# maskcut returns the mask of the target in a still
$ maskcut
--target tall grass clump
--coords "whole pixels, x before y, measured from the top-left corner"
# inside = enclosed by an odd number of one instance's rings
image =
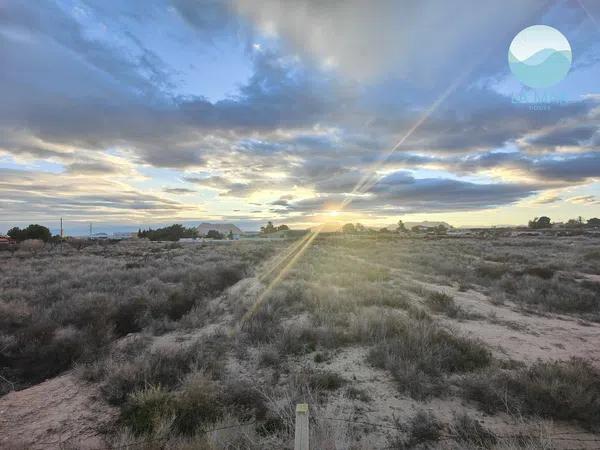
[[[488,366],[492,359],[491,353],[480,341],[456,335],[441,328],[433,322],[407,321],[396,337],[384,341],[372,348],[369,354],[369,361],[375,366],[389,370],[398,383],[399,390],[408,392],[415,399],[423,399],[433,395],[440,395],[447,387],[445,383],[447,375],[455,373],[468,372]]]
[[[530,366],[512,371],[491,371],[465,377],[462,383],[463,395],[468,399],[476,402],[488,413],[510,410],[509,412],[575,422],[589,430],[596,432],[600,431],[600,371],[585,360],[574,358],[568,361],[539,361]]]

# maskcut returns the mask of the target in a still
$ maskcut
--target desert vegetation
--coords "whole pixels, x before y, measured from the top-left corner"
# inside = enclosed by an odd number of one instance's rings
[[[569,448],[575,442],[594,449],[600,430],[600,354],[596,348],[600,333],[600,242],[584,237],[533,237],[486,239],[417,238],[399,234],[343,234],[319,235],[299,258],[285,257],[301,241],[236,242],[187,246],[175,243],[127,242],[60,248],[36,253],[28,250],[1,253],[0,362],[2,393],[6,395],[64,373],[74,374],[76,382],[96,387],[98,399],[117,413],[97,430],[107,448],[134,444],[149,448],[290,448],[293,442],[295,404],[309,403],[313,448]]]

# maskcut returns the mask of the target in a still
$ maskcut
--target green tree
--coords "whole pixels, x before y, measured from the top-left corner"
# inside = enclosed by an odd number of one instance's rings
[[[408,231],[405,225],[402,220],[399,220],[398,223],[397,232],[406,232]]]
[[[18,242],[22,241],[26,239],[25,237],[24,230],[22,230],[18,227],[12,227],[7,233],[7,235]]]
[[[591,218],[587,221],[587,225],[589,226],[596,227],[600,227],[600,218]]]
[[[366,229],[363,224],[357,223],[356,222],[355,227],[356,232],[357,232],[361,233],[366,231]]]
[[[229,240],[233,240],[234,238],[234,236],[232,230],[230,230],[228,234],[228,238]]]
[[[224,236],[219,231],[215,230],[209,230],[206,235],[207,238],[220,240],[223,239]]]
[[[576,219],[569,219],[565,225],[566,227],[573,228],[579,228],[584,226],[584,222],[582,217],[581,216]]]
[[[529,228],[536,229],[551,228],[551,220],[549,217],[545,216],[538,217],[536,217],[528,223]]]
[[[277,231],[288,231],[289,229],[290,228],[286,225],[284,224],[277,226]]]
[[[175,224],[170,226],[154,230],[152,229],[138,231],[138,237],[143,238],[147,238],[153,241],[177,241],[182,238],[194,238],[198,236],[197,228],[187,228],[180,224]]]
[[[36,224],[30,224],[27,228],[23,229],[16,227],[11,228],[8,232],[8,236],[9,236],[19,242],[29,239],[38,239],[48,243],[52,236],[50,230],[46,227]]]
[[[274,227],[274,226],[270,220],[265,227],[261,227],[261,233],[266,234],[272,233],[278,230]]]

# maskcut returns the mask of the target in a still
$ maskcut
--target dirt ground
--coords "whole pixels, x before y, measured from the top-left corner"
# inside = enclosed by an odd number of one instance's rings
[[[9,449],[49,449],[69,447],[83,449],[105,448],[105,444],[101,436],[102,427],[110,423],[116,418],[118,411],[100,399],[97,387],[83,382],[71,374],[65,374],[24,390],[10,393],[0,399],[0,448]]]

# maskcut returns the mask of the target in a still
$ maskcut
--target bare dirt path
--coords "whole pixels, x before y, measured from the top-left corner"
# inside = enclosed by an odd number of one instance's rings
[[[99,399],[99,393],[96,386],[83,382],[71,374],[65,374],[26,389],[8,394],[0,399],[0,449],[53,449],[62,448],[66,445],[80,449],[90,449],[107,448],[100,435],[101,427],[112,422],[117,417],[117,410]]]
[[[442,316],[438,317],[444,324],[459,329],[467,334],[480,339],[489,345],[497,356],[528,362],[533,362],[538,359],[549,360],[566,360],[572,357],[578,357],[588,360],[593,364],[600,368],[600,324],[583,321],[571,316],[552,314],[543,315],[526,312],[513,303],[494,304],[488,296],[475,290],[461,291],[456,287],[421,281],[405,271],[353,256],[352,258],[362,263],[390,270],[398,280],[402,280],[430,291],[444,292],[452,296],[457,304],[467,311],[483,316],[474,320],[456,320]]]

